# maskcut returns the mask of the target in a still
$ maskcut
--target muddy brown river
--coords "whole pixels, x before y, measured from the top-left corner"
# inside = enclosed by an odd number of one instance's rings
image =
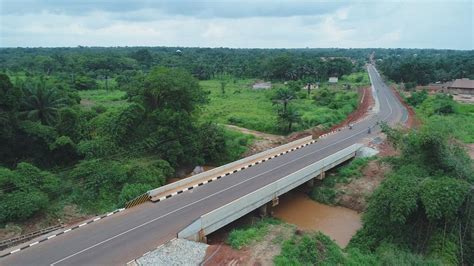
[[[349,242],[351,238],[361,226],[361,215],[355,211],[342,207],[325,205],[312,200],[303,192],[297,190],[286,194],[280,198],[280,204],[273,209],[273,215],[278,218],[288,223],[296,225],[300,229],[307,231],[309,230],[320,231],[327,235],[342,247],[345,247]]]

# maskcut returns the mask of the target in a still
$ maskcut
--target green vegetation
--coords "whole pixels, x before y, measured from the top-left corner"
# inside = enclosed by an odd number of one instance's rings
[[[115,90],[89,90],[77,92],[73,89],[66,88],[55,77],[28,77],[13,85],[7,75],[0,73],[0,122],[1,126],[0,145],[0,199],[2,210],[0,224],[25,221],[36,215],[52,217],[61,215],[63,206],[73,204],[79,206],[79,210],[86,213],[101,213],[121,206],[129,200],[151,189],[165,184],[168,177],[172,176],[177,168],[189,168],[204,164],[220,164],[237,159],[245,152],[253,137],[229,130],[210,122],[199,119],[200,107],[208,101],[207,95],[192,76],[184,70],[161,68],[155,68],[140,82],[135,83],[132,98],[126,92]]]
[[[405,50],[399,49],[393,50],[386,50],[382,53],[376,52],[377,59],[382,59],[377,62],[377,68],[381,71],[390,79],[398,83],[405,82],[407,89],[411,89],[418,85],[426,85],[431,82],[436,82],[441,81],[443,82],[459,78],[463,78],[467,77],[474,80],[474,70],[473,51],[426,50],[410,49]]]
[[[444,124],[452,130],[454,137],[466,143],[474,143],[474,107],[473,105],[457,103],[452,98],[452,96],[441,94],[436,94],[436,95],[427,97],[419,106],[417,109],[418,116],[426,123],[433,123]]]
[[[307,234],[300,236],[295,235],[292,239],[285,241],[282,246],[281,254],[275,257],[274,260],[275,265],[338,265],[342,264],[345,260],[344,256],[340,248],[328,237],[319,232],[312,234]]]
[[[472,161],[457,141],[453,138],[452,129],[440,120],[428,120],[420,129],[407,133],[394,129],[384,127],[388,137],[401,152],[401,156],[390,159],[393,169],[379,187],[370,198],[368,209],[363,218],[363,227],[351,241],[350,247],[373,252],[384,243],[389,243],[423,255],[428,258],[433,258],[439,260],[444,264],[454,265],[459,264],[472,264],[474,260],[473,222],[474,224],[472,191],[474,180],[474,170]]]
[[[257,241],[264,237],[268,231],[269,225],[274,224],[279,224],[281,221],[270,218],[267,218],[260,220],[253,225],[242,228],[237,229],[233,229],[230,233],[228,237],[227,242],[232,248],[236,249],[240,249],[245,246],[246,246],[255,241]]]
[[[231,124],[263,132],[280,134],[307,129],[318,125],[327,128],[343,120],[358,106],[358,96],[354,89],[360,86],[365,86],[368,81],[367,73],[354,73],[343,77],[340,85],[330,86],[325,83],[308,97],[307,93],[303,91],[296,91],[280,83],[275,83],[275,89],[269,90],[254,90],[250,88],[254,80],[242,80],[236,79],[225,86],[226,93],[222,94],[220,80],[201,81],[200,83],[204,90],[209,91],[209,103],[202,111],[202,119],[207,120],[211,119],[222,124]],[[350,84],[353,89],[348,89],[342,84]],[[300,89],[304,86],[300,84],[296,87]]]
[[[346,184],[351,182],[352,180],[362,176],[361,170],[365,167],[372,158],[355,158],[347,164],[336,169],[334,173],[330,173],[322,180],[321,184],[314,187],[310,195],[312,199],[322,203],[333,205],[337,203],[335,201],[338,192],[335,187],[337,183],[342,183]]]
[[[12,207],[0,220],[0,224],[25,221],[35,216],[58,216],[65,205],[77,205],[77,209],[86,213],[99,213],[121,206],[127,201],[151,188],[163,185],[176,169],[191,169],[198,164],[218,165],[240,158],[254,138],[225,128],[221,124],[234,124],[266,132],[285,133],[318,125],[327,127],[345,118],[357,105],[356,87],[368,81],[365,73],[350,74],[362,70],[365,51],[338,50],[214,49],[187,48],[176,54],[176,48],[79,48],[31,49],[1,49],[0,58],[0,167],[1,171],[0,200],[14,206],[26,193],[37,198],[37,206],[23,205],[32,211]],[[53,179],[60,179],[63,184],[52,194],[33,182],[25,182],[20,186],[10,185],[25,163]],[[324,88],[328,76],[337,76],[350,86],[332,86],[325,99],[337,104],[320,103],[309,93],[300,90],[306,84],[320,82]],[[254,91],[249,88],[255,79],[270,79],[281,90],[286,90],[292,95],[282,111],[275,97],[275,91]]]
[[[364,265],[444,265],[441,260],[434,258],[429,258],[425,256],[411,252],[409,249],[400,247],[390,243],[384,242],[373,251],[368,251],[353,247],[342,249],[333,241],[327,236],[320,232],[310,232],[306,233],[295,234],[289,237],[285,235],[279,235],[275,236],[272,243],[266,243],[272,245],[280,245],[281,249],[280,254],[276,255],[273,259],[275,265]],[[238,249],[251,245],[262,240],[269,233],[268,231],[271,223],[276,232],[282,231],[277,227],[286,227],[290,225],[271,219],[263,219],[253,225],[248,226],[244,229],[236,229],[231,232],[227,241],[233,248]]]
[[[452,96],[445,94],[440,94],[428,95],[426,90],[412,92],[410,96],[406,98],[407,102],[416,108],[417,117],[421,119],[425,123],[434,124],[434,123],[447,125],[446,127],[450,128],[454,137],[465,143],[474,143],[474,105],[459,103],[453,100]]]
[[[107,109],[107,108],[122,107],[126,106],[129,104],[126,100],[126,92],[119,90],[102,90],[83,90],[78,93],[81,98],[81,105],[84,107],[89,107],[95,110],[98,108]]]

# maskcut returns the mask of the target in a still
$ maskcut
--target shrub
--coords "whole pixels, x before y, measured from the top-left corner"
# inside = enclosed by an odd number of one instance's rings
[[[269,224],[278,224],[280,221],[273,219],[264,219],[259,221],[255,224],[251,226],[244,228],[239,229],[235,229],[230,232],[228,237],[227,242],[232,248],[236,249],[240,249],[254,241],[257,241],[265,236],[268,231]]]
[[[276,266],[277,265],[340,265],[345,262],[345,258],[340,248],[327,236],[319,232],[312,234],[306,234],[301,237],[295,236],[291,239],[286,241],[283,243],[281,253],[273,259]]]
[[[139,183],[135,184],[125,184],[122,189],[119,196],[118,205],[123,207],[127,202],[150,190],[152,190],[154,187],[148,184],[144,184]]]
[[[321,203],[327,204],[334,205],[337,194],[336,190],[334,188],[324,187],[315,187],[312,192],[311,194],[311,198]]]

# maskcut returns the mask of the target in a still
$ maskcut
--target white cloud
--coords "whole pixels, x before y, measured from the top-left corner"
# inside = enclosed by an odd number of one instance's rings
[[[89,10],[76,13],[37,7],[37,12],[32,11],[3,14],[0,19],[0,46],[75,46],[79,45],[96,46],[130,46],[135,45],[235,47],[268,47],[272,48],[289,47],[405,47],[473,49],[473,18],[472,5],[468,2],[445,3],[441,2],[427,4],[403,1],[386,3],[374,2],[354,2],[350,4],[336,6],[312,5],[305,9],[304,2],[297,2],[302,6],[297,6],[278,15],[278,10],[274,8],[260,11],[235,5],[232,10],[226,10],[222,15],[223,5],[214,10],[210,4],[198,7],[198,11],[193,12],[191,7],[184,11],[175,11],[176,6],[161,9],[135,6],[129,10],[85,9],[83,5],[76,4],[74,10]],[[261,9],[265,5],[256,6]]]

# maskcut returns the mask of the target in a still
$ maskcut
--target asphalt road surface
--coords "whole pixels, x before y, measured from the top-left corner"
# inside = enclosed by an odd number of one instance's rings
[[[322,139],[316,143],[238,172],[168,199],[158,203],[149,202],[124,211],[43,242],[0,259],[0,265],[111,265],[124,264],[136,258],[175,237],[179,231],[200,216],[290,174],[315,162],[327,156],[373,135],[380,131],[378,127],[374,127],[368,135],[368,128],[374,126],[377,121],[383,120],[391,124],[397,123],[404,119],[406,111],[403,106],[384,83],[373,67],[369,66],[368,70],[380,103],[380,112],[354,125],[352,130],[346,129]]]

